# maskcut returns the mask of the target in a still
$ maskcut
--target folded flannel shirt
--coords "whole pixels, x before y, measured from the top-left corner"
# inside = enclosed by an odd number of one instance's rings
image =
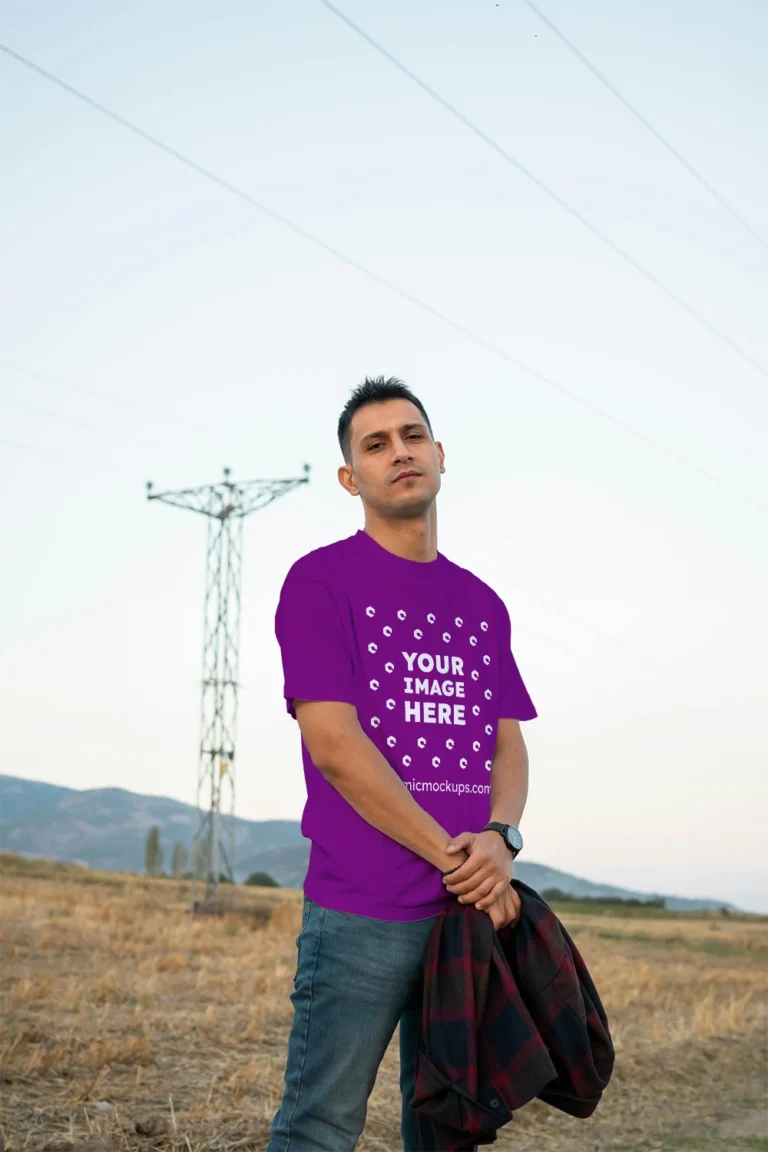
[[[563,925],[539,894],[521,881],[511,880],[521,900],[521,915],[515,924],[496,933],[488,914],[470,905],[452,904],[435,923],[424,956],[424,995],[417,1043],[416,1088],[411,1108],[417,1113],[421,1152],[465,1152],[476,1145],[494,1143],[496,1130],[511,1120],[513,1112],[536,1097],[572,1116],[587,1117],[594,1112],[613,1071],[614,1051],[603,1006],[582,957]]]

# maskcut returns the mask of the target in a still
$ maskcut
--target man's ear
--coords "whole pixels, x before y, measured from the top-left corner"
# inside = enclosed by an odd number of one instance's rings
[[[340,485],[351,495],[357,497],[359,493],[351,467],[346,464],[339,467],[337,475]]]

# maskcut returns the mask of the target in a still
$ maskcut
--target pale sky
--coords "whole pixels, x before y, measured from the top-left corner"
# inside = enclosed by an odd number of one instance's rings
[[[511,610],[513,650],[540,717],[522,726],[530,756],[530,795],[522,823],[526,859],[644,891],[719,898],[767,912],[768,495],[766,378],[655,288],[315,0],[199,3],[4,1],[2,41],[405,291],[692,464],[688,467],[382,287],[2,54],[3,279],[0,462],[4,519],[0,764],[9,773],[79,788],[118,786],[195,803],[205,532],[202,516],[145,502],[145,480],[162,490],[216,482],[227,464],[238,479],[297,476],[309,461],[312,482],[246,522],[237,793],[241,817],[300,819],[305,795],[297,727],[285,711],[273,615],[283,577],[296,557],[362,527],[362,508],[337,485],[336,418],[364,374],[399,374],[423,400],[447,457],[439,508],[439,550],[492,584]],[[752,357],[766,365],[766,252],[657,142],[520,0],[339,0],[354,21]],[[766,137],[768,6],[749,0],[541,0],[542,10],[763,237],[768,240]]]

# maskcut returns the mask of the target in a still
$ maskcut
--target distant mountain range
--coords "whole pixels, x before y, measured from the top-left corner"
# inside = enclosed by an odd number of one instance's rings
[[[198,819],[195,807],[169,798],[142,795],[118,788],[77,790],[0,773],[0,849],[25,856],[73,862],[103,870],[143,872],[146,834],[153,825],[159,826],[165,867],[169,869],[173,844],[181,841],[190,851]],[[308,863],[309,843],[301,834],[299,821],[278,820],[256,821],[236,819],[235,879],[241,881],[254,871],[267,871],[283,887],[302,888]],[[555,887],[574,896],[611,896],[644,900],[662,897],[669,909],[704,910],[725,907],[736,912],[735,906],[718,900],[694,899],[638,892],[606,884],[600,884],[520,858],[515,865],[515,876],[538,891]]]

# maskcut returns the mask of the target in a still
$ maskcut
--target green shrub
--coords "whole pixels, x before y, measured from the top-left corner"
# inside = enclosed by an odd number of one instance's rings
[[[272,876],[265,872],[261,871],[257,871],[250,874],[247,878],[244,883],[251,886],[270,887],[280,887],[278,883]]]

